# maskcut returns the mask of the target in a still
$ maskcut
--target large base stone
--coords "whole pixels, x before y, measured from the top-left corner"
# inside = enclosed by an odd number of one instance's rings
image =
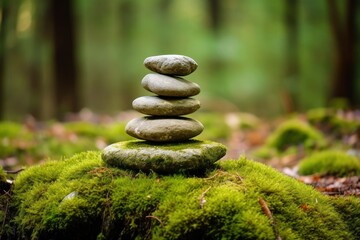
[[[207,168],[212,168],[215,162],[225,155],[226,151],[226,147],[219,143],[208,141],[191,140],[178,143],[156,143],[138,140],[133,141],[126,141],[120,142],[110,145],[103,150],[102,155],[103,160],[110,165],[125,169],[140,170],[144,172],[154,171],[154,172],[167,174],[176,173],[198,173],[205,172]]]

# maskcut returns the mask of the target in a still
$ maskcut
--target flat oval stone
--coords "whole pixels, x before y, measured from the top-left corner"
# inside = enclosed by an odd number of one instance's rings
[[[176,77],[172,77],[164,75],[158,74],[147,74],[142,80],[141,85],[147,90],[161,96],[176,97],[188,97],[196,95],[200,93],[200,88],[198,84],[189,81],[182,78]]]
[[[168,97],[148,96],[144,96],[135,99],[132,104],[133,108],[137,111],[144,114],[158,116],[176,116],[189,114],[194,112],[200,108],[200,101],[192,98],[174,98]]]
[[[183,76],[188,75],[195,71],[197,68],[198,64],[191,58],[186,56],[180,55],[161,55],[157,56],[152,56],[145,59],[144,62],[145,67],[146,67],[152,71],[162,74],[171,75],[176,75]]]
[[[125,131],[131,136],[136,138],[150,141],[161,142],[171,142],[182,141],[187,140],[196,136],[200,134],[203,130],[203,125],[199,122],[193,119],[182,117],[166,118],[147,116],[139,118],[136,118],[128,122],[126,126]]]
[[[169,174],[176,173],[203,173],[208,169],[214,167],[214,163],[225,155],[226,151],[226,147],[219,143],[208,141],[189,140],[189,141],[178,143],[155,143],[144,141],[136,140],[134,141],[124,141],[110,145],[103,150],[102,155],[103,161],[112,166],[125,169],[139,170],[145,172],[153,171],[159,173],[165,173]]]

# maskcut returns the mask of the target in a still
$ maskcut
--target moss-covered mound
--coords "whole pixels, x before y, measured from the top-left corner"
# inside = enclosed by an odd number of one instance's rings
[[[341,111],[334,109],[318,108],[320,109],[313,109],[308,111],[306,115],[310,123],[318,127],[324,131],[328,133],[341,136],[341,135],[354,134],[360,130],[360,123],[358,119],[356,119],[356,115],[347,113],[346,111]]]
[[[268,159],[273,156],[280,155],[285,155],[294,153],[298,151],[300,146],[304,151],[311,151],[314,149],[321,149],[326,146],[326,142],[325,138],[322,133],[315,128],[310,125],[306,122],[298,119],[291,119],[282,123],[276,128],[274,132],[270,134],[266,140],[265,144],[258,149],[253,153],[256,158],[264,159]]]
[[[355,157],[348,154],[344,152],[335,150],[326,150],[328,151],[317,152],[306,158],[301,161],[299,167],[299,173],[302,175],[309,175],[313,174],[328,175],[343,176],[356,175],[360,175],[360,160]]]
[[[359,226],[356,222],[344,221],[348,217],[342,210],[347,209],[342,202],[334,206],[331,199],[322,195],[313,189],[266,166],[243,158],[236,160],[220,161],[217,169],[204,178],[195,177],[147,175],[112,168],[104,165],[99,152],[86,152],[62,161],[48,162],[40,166],[32,167],[20,173],[15,182],[10,207],[4,214],[7,220],[3,226],[13,230],[1,232],[3,239],[13,239],[274,239],[277,235],[284,239],[355,239]],[[355,217],[359,211],[359,205],[353,204]]]
[[[301,145],[307,148],[312,148],[318,146],[324,146],[325,142],[323,135],[317,130],[305,122],[298,120],[294,119],[285,122],[276,129],[273,134],[271,134],[267,140],[266,145],[269,147],[274,148],[279,151],[286,150],[288,147]]]
[[[23,150],[24,146],[21,146],[28,140],[32,138],[32,134],[25,128],[20,124],[11,122],[0,122],[0,142],[1,140],[0,149],[0,158],[4,158],[9,156],[14,155]],[[17,139],[21,139],[21,143],[19,144],[19,140]]]

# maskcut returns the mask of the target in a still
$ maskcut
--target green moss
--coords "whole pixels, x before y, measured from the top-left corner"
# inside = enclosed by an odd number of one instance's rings
[[[65,124],[64,125],[65,129],[71,132],[73,132],[81,136],[94,139],[95,138],[99,137],[103,138],[106,142],[110,143],[118,141],[127,140],[131,139],[131,137],[126,134],[125,131],[125,123],[122,122],[114,124],[96,124],[88,122],[70,122]]]
[[[104,128],[103,126],[94,124],[89,122],[67,122],[69,123],[64,123],[64,127],[71,132],[73,132],[77,134],[86,136],[90,137],[94,137],[99,136],[101,132]]]
[[[204,178],[192,177],[187,178],[182,175],[164,176],[139,173],[134,175],[130,172],[104,166],[99,152],[89,152],[76,155],[71,158],[56,162],[49,162],[37,167],[32,167],[20,173],[15,183],[11,213],[14,217],[9,222],[16,230],[3,238],[42,239],[219,239],[275,239],[273,226],[259,203],[259,198],[264,199],[275,220],[275,229],[283,239],[355,239],[358,227],[352,223],[343,221],[342,209],[359,212],[359,206],[353,203],[350,209],[340,202],[334,204],[330,198],[322,195],[313,189],[266,166],[243,158],[236,160],[220,161],[217,168]]]
[[[5,224],[6,220],[10,220],[10,218],[8,212],[9,201],[11,200],[11,197],[9,193],[11,192],[11,185],[7,181],[8,178],[6,173],[0,165],[0,226],[0,238],[2,238],[1,236],[5,236],[11,233],[11,227],[9,227],[9,224]]]
[[[326,151],[318,152],[304,159],[300,162],[299,169],[299,173],[303,175],[319,174],[324,175],[346,176],[349,175],[360,175],[360,160],[355,157],[348,154],[344,152],[333,150],[328,150]]]
[[[0,165],[0,183],[6,182],[6,174],[2,167]]]
[[[28,141],[30,141],[33,137],[31,133],[22,126],[21,124],[12,122],[0,122],[0,158],[8,157],[17,154],[23,150],[23,147],[29,145]]]
[[[271,134],[267,140],[266,145],[269,147],[277,149],[279,151],[285,151],[288,147],[301,145],[307,148],[321,147],[325,145],[325,141],[322,134],[317,130],[305,122],[299,120],[293,119],[294,120],[289,120],[283,123]]]
[[[322,129],[326,132],[331,134],[340,135],[353,134],[360,130],[360,122],[353,117],[347,118],[346,113],[340,114],[337,113],[337,110],[333,109],[320,108],[318,109],[313,109],[307,112],[307,117],[310,123]]]
[[[22,125],[17,123],[11,122],[0,122],[0,138],[13,138],[19,136],[23,130],[23,129]]]
[[[98,150],[95,141],[89,138],[84,138],[80,137],[73,141],[71,141],[68,139],[55,138],[51,137],[47,137],[41,140],[42,144],[36,147],[33,152],[35,156],[50,156],[54,159],[58,159],[62,157],[69,157],[79,152],[86,150]]]
[[[350,197],[338,197],[333,199],[332,203],[335,207],[337,211],[341,213],[342,219],[347,225],[350,231],[352,232],[353,236],[357,236],[357,239],[359,239],[360,233],[360,199],[352,196],[348,196]]]
[[[276,149],[267,146],[263,146],[255,150],[252,154],[256,159],[270,159],[271,157],[276,155],[277,153]]]

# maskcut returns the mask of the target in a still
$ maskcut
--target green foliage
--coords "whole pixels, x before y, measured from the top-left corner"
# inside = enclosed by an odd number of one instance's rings
[[[10,213],[15,216],[5,225],[14,227],[17,231],[1,236],[6,238],[45,239],[214,239],[275,239],[274,227],[283,239],[354,239],[358,231],[353,223],[343,221],[347,216],[341,210],[354,211],[352,216],[356,217],[360,208],[354,203],[349,208],[340,202],[333,205],[332,200],[311,188],[264,165],[245,159],[220,161],[217,169],[204,178],[192,177],[187,178],[181,175],[161,176],[154,174],[134,173],[105,166],[98,151],[78,154],[71,158],[32,167],[20,173],[16,180]],[[272,226],[269,218],[262,209],[259,198],[264,199],[274,218],[275,226]]]
[[[306,158],[301,161],[299,167],[299,173],[303,175],[319,174],[324,175],[346,176],[351,175],[360,175],[360,160],[353,156],[341,151],[331,150],[326,150],[328,151],[317,152]]]
[[[288,147],[293,146],[302,146],[307,149],[317,147],[322,147],[326,144],[322,134],[317,130],[305,122],[296,119],[292,119],[285,122],[280,125],[268,138],[266,144],[269,147],[274,148],[279,151],[285,151]]]

